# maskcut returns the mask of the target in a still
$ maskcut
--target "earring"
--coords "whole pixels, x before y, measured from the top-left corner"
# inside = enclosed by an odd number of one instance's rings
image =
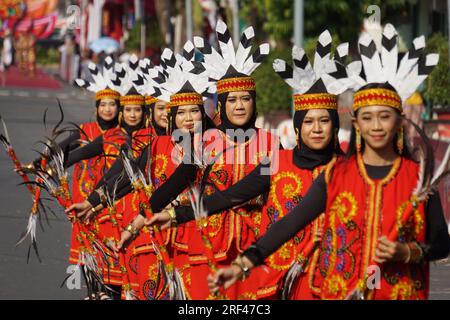
[[[403,153],[404,143],[404,131],[402,126],[401,126],[398,131],[397,136],[397,145],[398,151],[400,155]]]
[[[361,146],[362,142],[360,130],[358,129],[356,129],[356,148],[358,153],[362,152],[361,151]]]
[[[221,118],[221,109],[222,105],[220,101],[218,102],[217,113],[219,117],[220,120]]]
[[[120,113],[119,111],[119,115],[118,119],[119,125],[121,125],[123,120],[123,115],[122,110]]]
[[[298,129],[299,128],[295,128],[296,134],[296,139],[297,145],[300,149],[300,133]]]

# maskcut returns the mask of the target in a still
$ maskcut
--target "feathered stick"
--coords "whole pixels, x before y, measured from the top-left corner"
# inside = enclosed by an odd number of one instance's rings
[[[31,244],[32,245],[40,262],[41,260],[38,251],[37,247],[36,234],[36,227],[39,211],[39,205],[41,194],[41,189],[38,185],[43,183],[43,181],[37,174],[35,179],[36,185],[34,193],[33,202],[26,230],[21,236],[15,245],[17,246],[20,244],[30,235]],[[41,158],[40,167],[44,171],[46,168],[47,160],[46,156]],[[43,154],[47,154],[49,148],[45,147]]]
[[[67,208],[72,205],[72,200],[70,194],[68,182],[68,174],[65,168],[65,154],[61,149],[54,141],[50,140],[50,143],[46,144],[49,150],[48,157],[49,168],[45,171],[40,168],[34,170],[35,173],[42,182],[42,184],[33,182],[38,186],[47,190],[49,194],[56,198],[59,204],[65,208]],[[80,250],[80,257],[79,261],[91,272],[93,277],[103,284],[103,281],[95,258],[97,251],[104,255],[104,245],[98,241],[92,231],[88,230],[86,226],[82,225],[75,215],[69,213],[68,218],[73,224],[76,233],[80,235],[79,239],[84,247],[84,250]]]
[[[160,265],[158,270],[163,270],[163,275],[168,282],[168,286],[171,297],[171,299],[185,299],[185,294],[183,291],[183,287],[180,280],[181,279],[168,254],[167,248],[164,244],[164,241],[158,228],[154,225],[152,237],[155,241],[155,246],[159,249],[154,251],[157,254]],[[147,205],[152,191],[150,185],[146,183],[144,174],[140,170],[134,171],[130,158],[123,150],[122,155],[125,170],[135,191],[138,192],[139,200],[147,218],[151,218],[153,214],[150,207]]]
[[[189,190],[188,190],[190,202],[194,212],[196,223],[198,230],[201,234],[201,236],[205,249],[205,253],[208,260],[208,265],[210,269],[214,274],[218,269],[211,242],[208,235],[207,231],[208,221],[208,214],[204,207],[202,199],[200,192],[197,187],[191,186]],[[226,297],[222,287],[221,286],[218,296],[213,298],[220,299],[226,299]]]
[[[40,259],[37,247],[36,234],[36,228],[37,220],[39,216],[39,207],[40,203],[45,213],[45,207],[41,203],[41,187],[36,187],[34,190],[33,202],[29,218],[27,227],[25,231],[20,238],[16,244],[16,246],[23,242],[27,238],[29,234],[31,238],[31,245],[34,249],[39,260]],[[56,139],[59,134],[63,132],[58,129],[64,121],[64,115],[60,101],[57,99],[58,106],[60,113],[60,119],[53,129],[52,132],[52,139]],[[44,150],[41,154],[40,169],[46,171],[47,159],[49,152],[49,147],[45,144]],[[36,175],[35,181],[37,186],[38,186],[43,183],[42,179]],[[44,113],[43,118],[44,127],[47,128],[46,121],[46,117],[48,109],[46,109]],[[50,140],[46,143],[49,144]]]

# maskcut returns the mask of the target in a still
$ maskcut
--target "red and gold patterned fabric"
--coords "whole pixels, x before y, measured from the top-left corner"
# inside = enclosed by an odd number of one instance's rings
[[[163,280],[158,272],[158,264],[160,263],[154,250],[153,241],[148,229],[144,227],[137,238],[133,241],[132,246],[127,249],[131,252],[130,259],[127,258],[128,264],[136,267],[138,276],[137,279],[137,298],[141,300],[164,300],[169,299],[169,292],[163,289]],[[179,154],[180,151],[169,136],[158,136],[152,141],[151,150],[151,162],[150,166],[153,189],[156,189],[166,182],[175,170],[178,165],[177,159],[182,159]],[[171,236],[176,231],[172,230],[162,231],[162,237],[165,241],[165,245],[170,257],[173,257],[173,249],[170,242]],[[136,208],[131,209],[130,212],[134,212],[123,226],[126,226],[139,213],[138,208],[138,200],[136,197]],[[178,268],[177,259],[173,259],[174,266]],[[173,155],[176,159],[171,159]],[[132,199],[128,202],[133,203]]]
[[[424,206],[420,205],[407,224],[401,225],[401,217],[415,187],[420,165],[401,156],[395,161],[390,172],[384,179],[374,180],[368,177],[361,155],[357,155],[346,161],[336,163],[331,173],[327,173],[327,202],[325,216],[324,232],[316,274],[320,284],[321,299],[343,299],[356,287],[365,288],[365,275],[375,254],[378,238],[391,232],[397,227],[400,235],[397,241],[425,241],[425,227]],[[389,262],[380,267],[380,289],[365,291],[365,299],[424,299],[428,298],[429,280],[429,267],[427,263],[419,264],[407,264],[395,262]]]
[[[322,229],[323,215],[296,235],[293,239],[287,242],[278,250],[265,260],[265,265],[257,269],[259,275],[260,283],[258,291],[258,299],[278,299],[278,291],[285,275],[294,261],[298,261],[305,271],[299,277],[294,286],[293,295],[291,298],[297,300],[314,299],[312,291],[308,284],[307,278],[314,268],[310,268],[308,263],[314,255],[315,257],[317,249],[306,254],[305,249],[309,242],[313,242],[317,241],[315,234]],[[325,166],[318,167],[313,170],[302,169],[296,166],[293,161],[293,150],[280,150],[279,153],[274,155],[274,161],[278,166],[271,177],[271,186],[267,201],[263,208],[263,212],[261,220],[261,236],[274,223],[289,213],[302,199],[306,194],[313,182],[325,168]],[[335,162],[334,158],[331,163]]]
[[[207,178],[206,194],[212,194],[216,190],[221,191],[225,190],[242,179],[248,174],[266,157],[270,156],[277,139],[269,133],[260,129],[244,143],[236,143],[231,140],[220,130],[208,130],[204,137],[205,145],[205,153],[211,158],[215,159],[214,164]],[[261,217],[261,205],[254,199],[245,205],[222,212],[208,218],[207,232],[211,241],[215,258],[219,265],[228,265],[235,259],[237,255],[253,243],[256,238],[260,233]],[[206,276],[209,270],[207,265],[208,261],[205,251],[204,245],[199,233],[196,229],[195,222],[191,222],[191,234],[188,247],[190,270],[190,277],[195,290],[191,290],[192,299],[205,299],[210,298],[206,280]],[[227,297],[231,299],[256,299],[257,279],[252,276],[244,282],[239,282],[227,290]]]
[[[93,190],[102,175],[101,173],[104,163],[100,157],[95,157],[90,159],[84,160],[74,165],[72,188],[72,198],[74,203],[83,202]],[[97,122],[83,124],[81,126],[80,139],[83,143],[87,143],[91,142],[104,133]],[[79,251],[80,243],[77,239],[77,233],[72,230],[70,251],[69,258],[69,263],[76,264],[79,262]]]

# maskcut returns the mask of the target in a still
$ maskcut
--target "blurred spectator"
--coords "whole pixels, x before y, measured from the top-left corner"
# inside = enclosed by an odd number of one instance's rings
[[[11,33],[9,29],[6,29],[3,40],[3,47],[0,56],[1,56],[0,61],[0,65],[5,69],[6,69],[12,64],[13,60],[13,50],[12,37]]]
[[[88,67],[91,62],[96,64],[96,61],[94,61],[94,54],[92,50],[87,50],[83,52],[82,61],[80,65],[80,71],[79,78],[81,78],[87,81],[91,82],[93,81],[91,73],[89,71]]]
[[[73,83],[76,78],[77,78],[79,74],[80,62],[80,50],[78,45],[75,41],[75,36],[71,35],[67,35],[65,38],[65,43],[59,49],[61,54],[60,65],[60,75],[63,80],[69,83]]]

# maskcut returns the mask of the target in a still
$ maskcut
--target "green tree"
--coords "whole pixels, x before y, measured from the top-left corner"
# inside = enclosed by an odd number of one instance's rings
[[[304,0],[304,20],[305,39],[317,36],[326,28],[333,34],[337,34],[339,38],[355,44],[364,18],[369,16],[366,9],[370,5],[376,5],[380,7],[381,19],[382,23],[389,22],[392,18],[409,12],[409,5],[417,2],[413,0]],[[276,41],[277,45],[285,46],[290,44],[293,35],[294,1],[290,0],[241,0],[241,16],[246,18],[247,23],[255,26],[258,37],[265,36],[270,40]]]
[[[263,64],[252,75],[256,82],[257,88],[257,108],[259,113],[267,114],[282,111],[290,112],[292,103],[292,93],[291,88],[274,72],[272,65],[274,60],[278,58],[282,59],[290,63],[291,59],[291,54],[289,50],[285,50],[283,51],[276,51],[272,52]]]
[[[155,19],[147,19],[146,24],[146,47],[155,48],[160,48],[164,46],[164,41],[161,34],[159,27],[158,21]],[[129,37],[125,45],[125,50],[128,51],[140,52],[141,38],[141,20],[137,20],[132,29],[130,30]]]
[[[426,49],[427,53],[439,53],[439,63],[433,71],[427,81],[427,88],[425,94],[425,98],[429,100],[434,106],[440,105],[444,107],[450,107],[450,76],[449,69],[450,71],[449,56],[449,48],[448,39],[439,33],[434,35],[428,40]]]

